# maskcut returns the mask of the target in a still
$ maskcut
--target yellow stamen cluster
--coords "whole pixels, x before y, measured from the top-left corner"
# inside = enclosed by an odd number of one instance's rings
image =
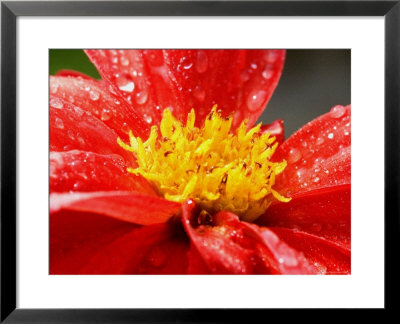
[[[211,213],[222,210],[234,212],[244,220],[252,221],[262,214],[269,206],[274,199],[285,202],[290,200],[271,189],[275,182],[275,176],[282,172],[286,166],[286,161],[275,163],[270,161],[278,145],[270,134],[259,134],[261,123],[247,131],[247,121],[243,121],[235,133],[231,133],[232,116],[228,118],[222,118],[215,105],[206,119],[203,128],[195,127],[195,114],[193,109],[188,115],[186,126],[174,117],[168,108],[164,110],[160,128],[161,135],[160,139],[157,126],[152,126],[149,138],[144,142],[139,138],[130,133],[130,145],[126,144],[118,139],[120,146],[136,155],[138,165],[136,169],[127,169],[134,174],[139,174],[149,180],[162,196],[169,200],[183,203],[186,199],[191,198],[204,209]]]

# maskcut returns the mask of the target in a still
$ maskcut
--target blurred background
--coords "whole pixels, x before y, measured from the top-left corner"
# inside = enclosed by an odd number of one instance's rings
[[[351,103],[351,50],[288,50],[284,69],[279,83],[266,109],[259,120],[266,124],[278,119],[283,119],[285,123],[285,133],[287,137],[303,125],[322,114],[327,112],[336,104],[346,105]],[[96,78],[100,78],[99,74],[82,50],[69,49],[61,50],[50,50],[50,74],[54,75],[60,69],[70,69],[79,71]]]

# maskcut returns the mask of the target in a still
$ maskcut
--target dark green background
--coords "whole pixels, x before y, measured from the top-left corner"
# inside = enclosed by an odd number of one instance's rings
[[[288,50],[285,65],[280,82],[266,109],[260,118],[263,123],[269,123],[277,119],[283,119],[285,123],[285,132],[287,136],[309,121],[318,116],[329,111],[331,107],[337,104],[345,105],[350,104],[351,94],[351,57],[350,50]],[[82,50],[50,50],[50,74],[54,74],[61,69],[73,69],[84,73],[96,78],[101,78]]]

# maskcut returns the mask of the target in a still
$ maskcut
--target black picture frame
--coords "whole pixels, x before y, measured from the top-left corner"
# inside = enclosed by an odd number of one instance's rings
[[[229,310],[223,309],[211,310],[158,309],[16,309],[16,161],[16,43],[17,39],[16,20],[18,16],[380,16],[385,18],[385,310],[394,310],[397,306],[395,295],[398,291],[399,277],[393,256],[398,255],[400,224],[399,213],[399,163],[400,147],[399,143],[400,115],[400,0],[395,1],[137,1],[121,2],[103,1],[99,2],[77,1],[64,2],[54,1],[2,1],[1,6],[1,318],[1,322],[10,323],[77,323],[100,322],[105,323],[146,322],[234,322],[239,319],[239,314],[247,316],[264,318],[266,310]]]

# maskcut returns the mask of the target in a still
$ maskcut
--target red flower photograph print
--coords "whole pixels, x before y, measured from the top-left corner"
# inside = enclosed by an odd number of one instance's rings
[[[294,114],[286,119],[299,119],[303,113],[295,106],[311,106],[313,100],[307,95],[295,98],[305,87],[306,74],[317,70],[316,66],[297,63],[286,66],[290,50],[95,50],[84,50],[91,68],[97,68],[98,78],[64,67],[51,75],[49,94],[50,143],[49,178],[50,198],[49,232],[50,274],[308,274],[344,275],[351,273],[351,102],[339,102],[340,98],[333,98],[333,104],[321,108],[323,113],[308,120],[286,138],[284,132],[284,119],[259,121],[264,109],[273,109],[277,117],[281,109]],[[272,106],[274,92],[296,79],[297,92],[287,93],[282,98],[294,97],[291,105]],[[330,85],[322,92],[315,88],[310,91],[321,97],[334,93],[335,86]],[[295,76],[283,78],[286,69]]]

